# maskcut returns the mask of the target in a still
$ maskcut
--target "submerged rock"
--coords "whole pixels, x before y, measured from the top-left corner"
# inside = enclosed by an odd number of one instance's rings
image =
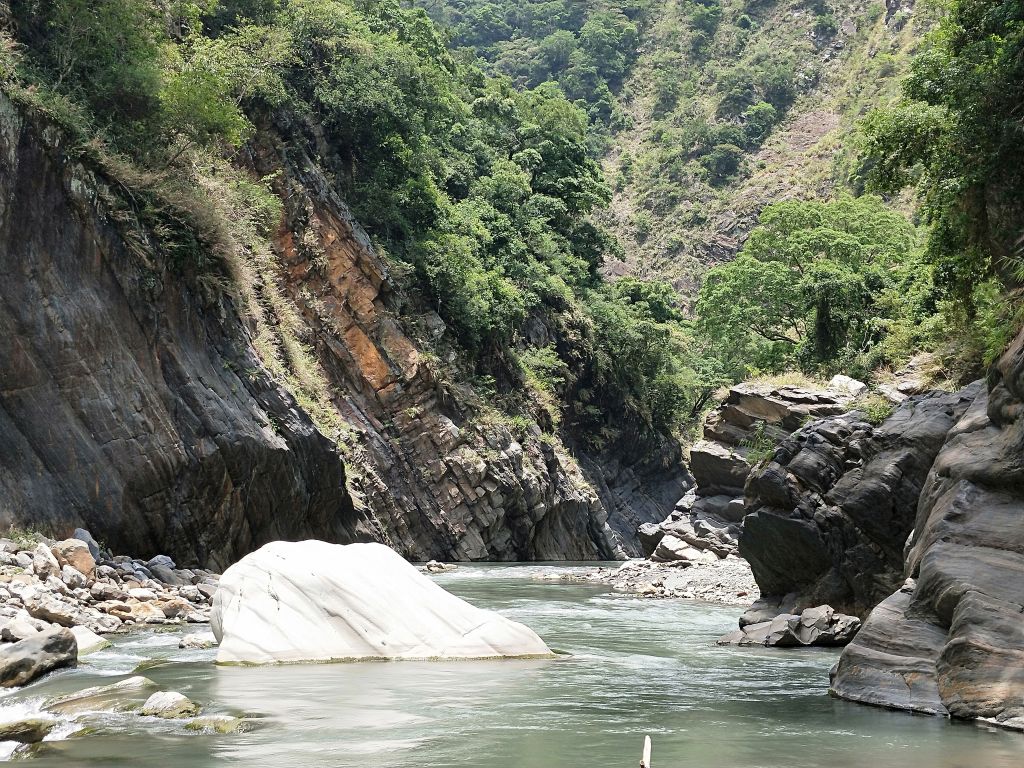
[[[26,639],[10,644],[0,646],[0,686],[5,687],[23,686],[51,670],[74,665],[77,660],[77,642],[74,634],[68,629],[60,628],[46,630]]]
[[[211,616],[211,627],[220,644],[217,656],[218,663],[269,663],[377,658],[409,659],[550,656],[551,652],[533,630],[490,611],[481,610],[445,591],[388,547],[378,544],[333,545],[317,541],[269,543],[232,566],[222,576]]]
[[[207,715],[194,718],[184,725],[186,729],[194,731],[209,731],[222,734],[236,733],[246,730],[249,726],[244,719],[227,715]]]
[[[141,697],[157,687],[155,682],[142,676],[134,676],[110,685],[92,687],[70,694],[53,698],[46,701],[43,706],[46,711],[64,715],[74,715],[86,712],[117,712],[133,709],[139,706]]]
[[[718,645],[761,646],[773,647],[842,646],[850,642],[861,628],[860,618],[837,613],[828,605],[805,609],[801,614],[783,614],[763,622],[743,625],[739,630],[718,640]]]

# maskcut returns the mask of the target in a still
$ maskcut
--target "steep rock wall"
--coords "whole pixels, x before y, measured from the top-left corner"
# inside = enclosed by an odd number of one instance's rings
[[[85,161],[61,132],[0,95],[0,410],[0,526],[19,525],[64,535],[83,525],[114,550],[144,555],[169,553],[181,562],[222,567],[268,540],[312,536],[338,541],[380,537],[373,523],[355,510],[346,488],[345,466],[334,444],[318,432],[288,392],[274,382],[253,352],[246,330],[230,300],[173,269],[156,239],[141,225],[123,188]]]
[[[252,162],[260,176],[276,174],[275,190],[285,203],[285,216],[275,241],[283,282],[311,331],[310,339],[336,393],[335,404],[355,430],[354,453],[360,470],[352,482],[365,505],[388,532],[390,542],[410,558],[518,560],[609,559],[640,553],[635,531],[641,523],[662,518],[685,489],[686,475],[682,463],[647,461],[653,490],[645,493],[641,464],[570,453],[560,440],[543,440],[539,428],[515,436],[507,425],[483,417],[481,405],[469,387],[440,378],[423,346],[446,333],[440,318],[430,312],[418,318],[423,340],[414,340],[396,317],[397,292],[388,268],[309,154],[297,149],[305,140],[316,146],[316,128],[294,125],[279,115],[277,125],[264,131],[253,147]],[[320,147],[316,154],[327,156],[330,148]]]
[[[964,718],[986,718],[1005,726],[1024,729],[1024,336],[1019,335],[990,372],[988,392],[981,392],[952,430],[929,473],[920,500],[906,562],[907,583],[873,611],[857,639],[844,651],[833,679],[832,692],[843,698],[871,704]]]
[[[750,622],[827,603],[842,612],[862,616],[902,583],[904,543],[912,529],[919,496],[929,471],[947,435],[980,390],[979,382],[957,393],[936,392],[907,399],[883,425],[872,427],[857,411],[812,422],[781,443],[770,460],[753,470],[746,486],[746,515],[739,544],[740,552],[750,563],[763,596],[743,621]]]

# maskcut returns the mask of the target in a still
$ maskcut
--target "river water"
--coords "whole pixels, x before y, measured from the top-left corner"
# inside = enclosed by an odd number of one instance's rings
[[[455,768],[622,768],[638,765],[644,734],[653,737],[653,765],[658,768],[1016,768],[1024,765],[1024,736],[971,725],[859,706],[827,696],[828,671],[839,654],[826,650],[787,651],[716,647],[713,640],[733,628],[739,609],[686,601],[648,601],[617,595],[597,586],[540,580],[571,567],[472,565],[435,577],[447,590],[530,625],[565,658],[548,661],[367,663],[250,668],[213,666],[213,651],[179,651],[176,644],[182,632],[141,632],[119,639],[113,648],[88,657],[89,663],[1,700],[0,709],[31,709],[42,696],[118,681],[141,665],[146,676],[203,704],[205,712],[253,716],[254,728],[242,734],[219,735],[188,732],[178,723],[126,715],[105,715],[90,722],[90,731],[41,744],[32,763],[41,766],[160,766],[164,768],[200,768],[237,765],[252,768]],[[68,735],[71,724],[54,734]]]

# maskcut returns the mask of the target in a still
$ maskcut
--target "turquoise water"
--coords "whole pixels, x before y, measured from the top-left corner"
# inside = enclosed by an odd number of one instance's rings
[[[491,565],[466,567],[435,577],[445,587],[471,601],[527,623],[567,658],[551,661],[373,663],[249,668],[213,666],[213,651],[178,651],[179,632],[146,632],[119,639],[114,648],[89,657],[91,663],[6,698],[6,707],[25,707],[45,695],[121,679],[140,664],[157,662],[142,672],[165,688],[181,691],[213,712],[252,716],[255,728],[243,734],[217,735],[188,733],[180,724],[129,715],[103,715],[91,721],[92,733],[68,735],[73,724],[56,733],[62,739],[41,744],[32,763],[42,766],[123,766],[294,768],[369,766],[384,768],[433,768],[479,766],[490,768],[624,768],[638,764],[644,734],[652,736],[654,768],[927,768],[1018,768],[1024,764],[1024,736],[846,703],[827,697],[828,671],[838,654],[825,650],[782,651],[717,647],[713,641],[734,626],[738,609],[683,601],[643,601],[610,593],[599,587],[534,579],[571,568]]]

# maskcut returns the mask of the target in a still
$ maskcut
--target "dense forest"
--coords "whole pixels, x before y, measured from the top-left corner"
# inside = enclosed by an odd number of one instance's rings
[[[784,128],[791,109],[826,80],[819,55],[840,32],[841,23],[827,2],[603,2],[464,0],[410,4],[393,0],[261,0],[153,2],[149,0],[15,0],[0,62],[5,90],[74,130],[83,148],[130,186],[163,238],[166,256],[184,272],[207,274],[246,300],[266,328],[264,354],[316,410],[318,379],[273,298],[254,296],[245,276],[257,270],[280,205],[243,162],[247,143],[259,126],[283,115],[321,131],[335,186],[403,279],[407,308],[435,308],[451,331],[456,370],[510,414],[525,413],[554,431],[564,424],[600,446],[626,424],[668,435],[694,417],[719,385],[745,377],[797,369],[812,375],[844,371],[860,376],[899,365],[919,350],[941,351],[954,379],[975,373],[999,351],[1021,320],[1012,295],[1022,270],[1017,235],[1000,227],[1021,204],[1022,10],[1020,4],[954,0],[915,53],[893,96],[857,119],[830,174],[842,176],[827,197],[802,196],[766,206],[733,260],[704,254],[696,283],[676,280],[685,249],[632,276],[608,279],[606,266],[656,233],[671,234],[684,215],[700,219],[709,196],[729,202],[759,149]],[[604,211],[627,185],[636,210],[627,234]],[[877,23],[903,26],[873,7],[863,12]],[[899,68],[892,55],[877,66]],[[800,22],[779,26],[780,13]],[[825,63],[844,55],[834,46]]]

